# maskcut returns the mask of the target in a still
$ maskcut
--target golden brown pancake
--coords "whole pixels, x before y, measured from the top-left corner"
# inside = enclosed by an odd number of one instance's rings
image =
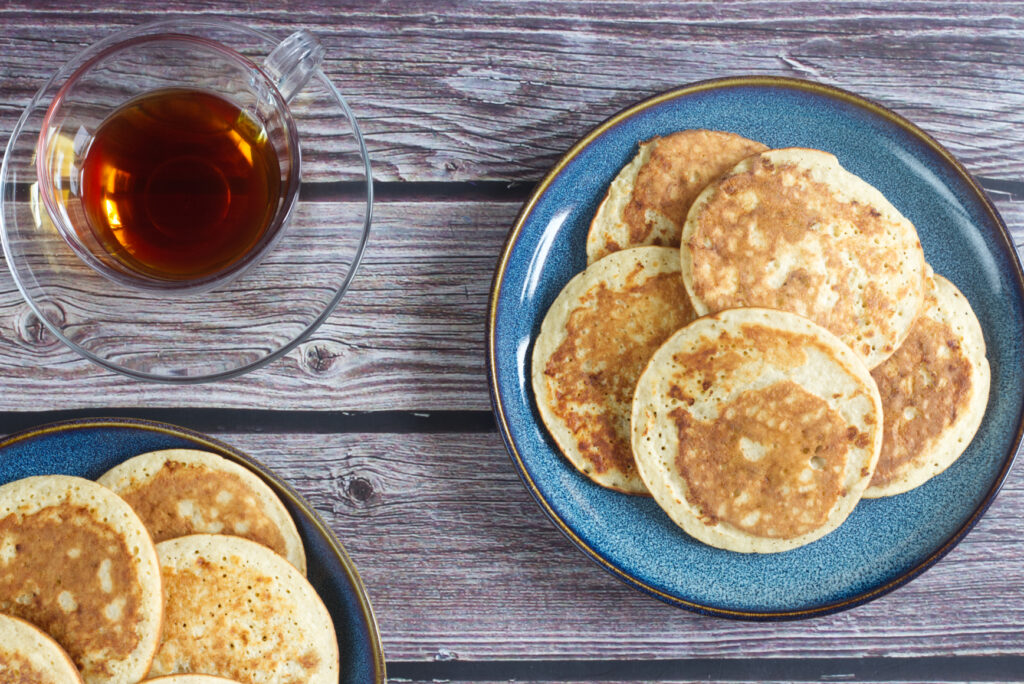
[[[562,452],[579,471],[601,486],[632,494],[647,493],[636,470],[629,441],[629,417],[635,383],[648,359],[661,342],[694,317],[681,279],[677,250],[661,247],[639,247],[614,253],[592,265],[569,282],[548,310],[534,345],[532,365],[533,387],[540,415]]]
[[[171,449],[142,454],[126,461],[101,476],[97,481],[113,490],[129,503],[146,525],[155,542],[197,533],[228,534],[244,537],[265,545],[292,562],[304,574],[306,561],[302,542],[294,523],[281,501],[269,487],[251,471],[213,453],[188,449]]]
[[[769,149],[762,144],[732,133],[704,130],[684,130],[640,143],[638,153],[613,181],[592,222],[587,241],[588,265],[617,250],[646,245],[678,247],[682,228],[690,206],[699,193],[711,182],[746,157]]]
[[[871,484],[863,496],[871,498],[898,494],[917,487],[949,467],[969,445],[982,420],[988,400],[990,376],[982,330],[966,298],[954,285],[940,275],[934,275],[924,309],[901,346],[888,360],[872,371],[881,395],[885,419],[883,447]]]
[[[138,681],[145,675],[157,646],[162,616],[162,599],[159,570],[154,546],[142,522],[123,500],[98,483],[75,477],[54,475],[25,478],[0,487],[0,611],[25,619],[46,631],[67,651],[88,684]]]
[[[632,416],[632,441],[639,472],[656,501],[685,532],[708,545],[733,551],[767,553],[787,550],[812,542],[838,527],[853,509],[869,482],[882,444],[882,412],[877,387],[859,357],[827,330],[796,314],[768,309],[732,309],[698,319],[669,338],[652,357],[637,384]]]
[[[294,566],[262,545],[243,538],[223,535],[193,535],[164,541],[157,545],[167,602],[167,616],[160,647],[150,672],[151,676],[188,672],[227,676],[245,684],[288,682],[299,684],[337,684],[339,675],[339,654],[332,619],[316,591]]]
[[[873,368],[889,357],[904,340],[923,302],[925,261],[915,227],[873,187],[841,167],[833,155],[820,151],[793,148],[769,151],[748,158],[707,188],[693,204],[684,226],[681,251],[683,277],[698,315],[738,307],[760,307],[780,309],[804,315],[837,335]]]
[[[83,680],[70,658],[57,642],[44,632],[30,623],[8,615],[0,615],[0,683],[9,684],[81,684]]]

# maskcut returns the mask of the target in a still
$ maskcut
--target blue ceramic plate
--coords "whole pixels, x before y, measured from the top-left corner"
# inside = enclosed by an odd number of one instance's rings
[[[488,355],[493,406],[504,440],[527,488],[558,527],[589,556],[620,579],[667,602],[703,613],[754,619],[798,618],[837,611],[871,600],[914,578],[948,552],[973,526],[991,502],[1008,471],[1021,438],[1024,401],[1024,275],[1006,228],[989,201],[954,158],[930,137],[894,113],[850,93],[801,80],[753,76],[702,82],[655,97],[628,109],[597,127],[567,153],[527,201],[510,234],[496,269],[489,314]],[[774,147],[803,146],[833,152],[845,167],[874,185],[917,226],[928,262],[960,288],[971,302],[985,333],[992,373],[991,400],[978,434],[964,455],[948,471],[906,495],[862,502],[839,529],[813,544],[785,553],[764,555],[731,553],[702,545],[678,529],[651,499],[632,497],[600,488],[579,475],[558,452],[538,417],[530,385],[531,346],[547,309],[568,280],[585,267],[585,239],[591,219],[611,180],[635,153],[639,141],[689,127],[732,131]]]
[[[376,622],[356,569],[342,546],[311,507],[288,486],[252,458],[233,448],[196,432],[170,425],[131,419],[88,419],[54,424],[18,433],[0,441],[0,483],[40,474],[66,474],[95,479],[114,466],[139,453],[168,448],[193,448],[211,451],[247,467],[258,475],[279,495],[293,517],[304,543],[307,556],[307,576],[323,600],[334,621],[342,666],[340,684],[384,684],[385,665]]]

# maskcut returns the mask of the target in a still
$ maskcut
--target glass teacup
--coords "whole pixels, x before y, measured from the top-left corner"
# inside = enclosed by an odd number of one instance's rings
[[[82,260],[104,276],[126,286],[157,290],[200,291],[228,282],[259,262],[279,239],[295,206],[300,182],[300,151],[298,134],[286,101],[300,90],[322,59],[323,49],[312,35],[301,30],[282,42],[260,66],[227,47],[204,37],[172,33],[147,34],[98,48],[63,84],[47,111],[40,131],[36,161],[40,199],[58,231]]]
[[[197,18],[177,18],[126,28],[79,53],[53,74],[27,105],[11,135],[0,170],[0,237],[7,266],[27,306],[19,315],[28,324],[37,319],[62,343],[97,364],[139,379],[175,383],[195,383],[230,378],[262,366],[298,347],[331,315],[350,286],[366,248],[372,221],[373,187],[369,155],[353,111],[319,63],[324,51],[303,32],[284,40],[234,22]],[[266,228],[237,252],[239,258],[217,265],[206,275],[151,273],[102,239],[124,224],[131,207],[122,207],[118,173],[88,175],[90,152],[103,147],[104,128],[153,96],[183,90],[237,109],[235,131],[245,143],[265,145],[278,161],[275,182],[268,181]],[[206,167],[202,153],[191,159],[173,159],[157,170],[157,185],[170,178],[181,185],[142,209],[155,215],[157,225],[172,234],[205,210],[216,217],[225,208],[213,200],[225,186],[234,191],[233,180]],[[103,190],[97,206],[107,234],[89,224],[85,184]],[[190,208],[183,203],[195,189],[217,191]],[[60,359],[58,351],[45,346],[38,359]],[[172,174],[191,164],[195,173]]]

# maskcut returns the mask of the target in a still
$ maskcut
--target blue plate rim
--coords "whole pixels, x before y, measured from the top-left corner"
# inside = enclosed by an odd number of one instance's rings
[[[1016,432],[998,475],[974,511],[960,527],[918,564],[892,580],[842,600],[800,610],[752,611],[725,608],[703,603],[662,591],[624,570],[586,543],[557,513],[532,479],[515,442],[498,388],[497,340],[496,336],[498,299],[511,253],[528,218],[550,185],[573,159],[610,128],[652,107],[697,93],[719,89],[755,86],[797,90],[819,95],[859,107],[894,124],[932,150],[962,178],[998,229],[1002,243],[993,246],[1006,250],[1012,257],[1014,285],[1024,293],[1024,270],[1005,223],[984,191],[957,159],[930,135],[894,111],[847,90],[809,80],[789,77],[760,75],[726,77],[699,81],[661,92],[625,108],[594,127],[567,151],[535,188],[519,212],[507,236],[496,265],[489,297],[487,325],[487,365],[490,400],[499,432],[520,479],[548,518],[569,540],[602,568],[630,586],[672,605],[703,615],[753,621],[781,621],[803,619],[837,613],[863,604],[889,593],[917,577],[936,563],[958,544],[977,523],[991,505],[1006,479],[1024,437],[1024,405],[1018,411]]]
[[[367,626],[366,636],[373,652],[374,684],[386,684],[386,666],[378,624],[361,578],[354,564],[341,543],[311,505],[286,482],[271,471],[258,460],[237,448],[196,431],[168,423],[142,419],[113,417],[109,418],[80,418],[48,423],[12,433],[0,439],[0,451],[12,445],[50,434],[93,428],[107,428],[138,429],[185,439],[219,454],[253,471],[266,481],[270,481],[282,491],[289,502],[303,512],[327,543],[345,572],[346,577],[356,594],[362,616]]]

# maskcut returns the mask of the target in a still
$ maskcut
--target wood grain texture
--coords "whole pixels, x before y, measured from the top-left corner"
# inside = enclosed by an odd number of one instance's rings
[[[330,11],[315,0],[265,4],[171,0],[163,3],[95,2],[85,11],[72,11],[64,3],[19,1],[0,5],[0,78],[5,96],[0,104],[0,137],[7,137],[21,111],[48,75],[83,47],[123,27],[161,18],[188,16],[236,19],[282,38],[300,26],[319,34],[328,50],[326,72],[350,100],[366,134],[379,181],[536,180],[587,130],[622,108],[654,94],[693,81],[739,74],[766,74],[803,77],[848,89],[895,109],[948,146],[974,174],[1011,180],[1024,177],[1024,7],[1020,2],[824,2],[781,0],[746,3],[694,2],[448,2],[331,3]],[[332,178],[337,165],[337,133],[313,122],[308,127],[304,155],[310,178]]]
[[[349,293],[321,330],[280,361],[235,380],[192,388],[144,384],[117,376],[78,358],[41,325],[21,298],[5,268],[0,275],[0,360],[6,382],[19,391],[0,393],[0,410],[34,410],[111,405],[172,406],[179,405],[293,409],[384,410],[467,408],[488,408],[484,371],[483,336],[489,286],[500,246],[519,207],[513,204],[410,203],[380,205],[363,263]],[[305,209],[327,227],[334,221],[333,203],[321,203]]]
[[[661,603],[622,584],[583,556],[546,518],[519,481],[497,434],[368,435],[273,435],[217,434],[264,462],[295,487],[318,510],[348,550],[361,573],[378,618],[388,659],[401,661],[578,658],[598,659],[913,656],[1024,654],[1024,606],[1019,521],[1024,514],[1024,475],[1018,467],[980,524],[947,557],[911,583],[876,601],[837,615],[790,623],[748,623],[701,617]]]
[[[0,364],[6,385],[18,391],[0,392],[0,410],[29,411],[111,406],[268,408],[355,411],[404,410],[490,410],[485,365],[485,334],[488,297],[494,266],[520,205],[494,202],[412,202],[378,204],[372,235],[361,268],[338,309],[312,338],[267,367],[229,381],[189,388],[141,383],[106,371],[81,358],[58,342],[41,324],[21,298],[6,268],[0,270]],[[997,201],[1007,222],[1016,227],[1015,242],[1024,245],[1024,202]],[[337,204],[326,202],[307,205],[303,210],[328,227],[336,219]]]
[[[234,380],[195,387],[180,387],[142,383],[100,369],[63,346],[42,326],[18,293],[6,268],[0,270],[0,365],[6,385],[18,391],[0,392],[0,410],[30,411],[112,406],[268,408],[355,411],[404,410],[490,410],[485,365],[485,333],[488,296],[495,263],[520,205],[494,202],[407,202],[380,204],[362,266],[340,306],[314,336],[280,360]],[[1015,228],[1015,242],[1024,245],[1024,201],[996,200],[1007,222]],[[302,210],[328,227],[336,218],[339,205],[325,202],[307,205]]]

